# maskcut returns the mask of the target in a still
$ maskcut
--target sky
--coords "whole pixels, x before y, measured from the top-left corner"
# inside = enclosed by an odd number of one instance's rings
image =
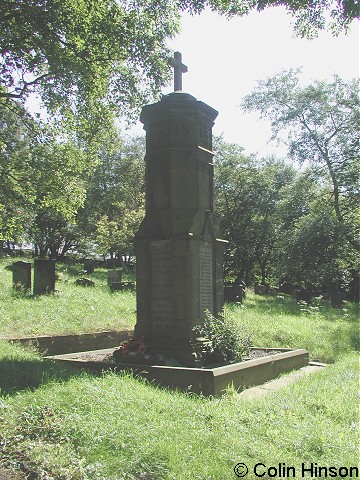
[[[188,73],[183,75],[183,89],[220,112],[212,132],[217,135],[223,134],[225,141],[236,143],[244,147],[246,154],[257,154],[261,157],[274,154],[281,157],[286,154],[285,146],[279,146],[274,142],[268,143],[271,133],[269,123],[260,119],[256,112],[250,114],[243,112],[239,106],[243,97],[255,89],[258,80],[263,80],[285,69],[294,68],[302,68],[301,80],[304,85],[311,83],[315,80],[331,80],[335,73],[345,80],[359,76],[359,23],[353,23],[350,34],[333,37],[331,33],[320,32],[318,39],[308,40],[295,37],[291,26],[292,19],[280,6],[259,13],[255,11],[247,16],[228,20],[209,11],[193,16],[185,13],[182,17],[182,32],[169,43],[169,47],[182,53],[182,60],[188,67]],[[163,94],[170,93],[174,89],[170,85],[163,89]],[[141,123],[135,129],[141,132]]]

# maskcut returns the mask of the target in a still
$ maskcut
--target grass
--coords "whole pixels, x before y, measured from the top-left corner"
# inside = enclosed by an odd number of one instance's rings
[[[128,374],[106,374],[99,376],[71,371],[46,361],[34,351],[0,341],[0,467],[16,471],[24,462],[44,480],[224,480],[236,478],[233,469],[236,463],[244,462],[250,471],[246,478],[255,479],[254,464],[261,462],[268,467],[283,464],[296,467],[297,478],[301,478],[299,465],[315,462],[320,466],[356,466],[358,461],[359,424],[358,397],[359,357],[355,351],[358,347],[358,315],[355,307],[348,303],[345,309],[331,309],[326,303],[307,307],[296,304],[289,296],[283,299],[257,296],[250,293],[243,306],[228,305],[227,309],[238,319],[241,329],[252,334],[254,344],[309,349],[311,357],[335,363],[323,370],[301,380],[291,386],[250,402],[243,399],[230,390],[222,399],[212,399],[160,389]],[[75,272],[63,266],[60,272],[63,278],[58,283],[59,294],[35,299],[13,295],[11,288],[11,272],[5,271],[3,262],[0,266],[0,326],[7,336],[38,333],[64,333],[128,327],[135,322],[135,296],[131,293],[110,293],[106,285],[106,271],[95,271],[96,288],[74,287]],[[266,473],[262,478],[274,478]]]
[[[12,273],[4,268],[13,261],[1,260],[0,268],[0,336],[7,338],[23,336],[68,333],[84,333],[111,329],[120,330],[134,327],[136,320],[136,298],[133,292],[117,292],[111,293],[107,285],[107,269],[96,269],[90,277],[95,281],[95,288],[75,286],[74,282],[79,276],[79,268],[73,266],[57,265],[57,271],[60,278],[56,285],[59,292],[53,295],[35,297],[15,294],[12,290]],[[332,309],[327,302],[315,301],[314,305],[310,307],[296,303],[289,295],[284,298],[257,296],[249,291],[243,306],[227,305],[227,309],[238,319],[241,329],[252,336],[253,342],[256,346],[306,348],[310,353],[311,358],[326,362],[333,362],[344,353],[359,350],[358,309],[354,304],[347,303],[345,309]]]
[[[349,351],[358,351],[360,346],[359,335],[359,306],[348,302],[343,309],[337,309],[331,308],[328,302],[314,301],[318,304],[310,307],[303,304],[297,304],[291,297],[279,298],[267,296],[257,296],[250,292],[242,306],[232,304],[227,306],[228,310],[239,320],[241,327],[252,334],[253,342],[256,346],[299,348],[304,348],[309,351],[311,358],[326,362],[333,362]]]
[[[159,389],[127,374],[108,374],[98,377],[82,374],[67,379],[50,381],[34,391],[21,392],[4,398],[1,404],[2,415],[1,438],[3,464],[14,469],[19,462],[26,462],[45,479],[168,480],[219,480],[235,478],[233,471],[234,465],[242,461],[252,470],[257,462],[261,462],[268,466],[276,466],[282,462],[299,470],[302,462],[334,467],[357,466],[359,421],[358,412],[358,356],[350,353],[330,367],[266,397],[248,402],[231,393],[220,399],[209,399]]]
[[[107,283],[107,269],[97,269],[93,274],[85,276],[95,281],[95,288],[75,286],[74,282],[78,278],[81,267],[67,266],[59,264],[56,266],[59,279],[56,283],[56,288],[58,292],[53,295],[48,295],[35,297],[16,293],[12,290],[12,272],[4,268],[14,261],[4,260],[0,262],[0,336],[8,338],[25,336],[67,333],[82,333],[113,329],[118,330],[134,327],[136,316],[136,304],[135,293],[129,291],[111,293]]]

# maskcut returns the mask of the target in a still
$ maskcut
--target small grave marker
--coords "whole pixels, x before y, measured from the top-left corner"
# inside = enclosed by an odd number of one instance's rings
[[[53,293],[55,290],[55,260],[51,259],[34,259],[34,287],[33,291],[34,295],[39,295]]]
[[[12,264],[13,278],[13,286],[15,290],[31,290],[31,263],[23,261],[17,261]]]

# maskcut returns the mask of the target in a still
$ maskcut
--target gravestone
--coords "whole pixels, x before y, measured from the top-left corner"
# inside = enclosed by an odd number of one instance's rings
[[[95,282],[93,280],[83,277],[79,278],[73,283],[78,286],[93,287],[95,286]]]
[[[345,299],[346,299],[346,294],[342,292],[332,292],[331,295],[330,300],[331,298],[331,307],[334,308],[343,308]]]
[[[108,276],[107,283],[110,288],[114,283],[121,283],[122,281],[122,269],[114,269],[108,271]]]
[[[302,301],[309,304],[310,302],[311,304],[312,293],[304,288],[300,288],[298,289],[294,289],[292,293],[293,296],[297,302],[301,302]]]
[[[85,258],[84,261],[84,271],[89,274],[92,274],[94,271],[95,267],[95,263],[93,259],[89,258]]]
[[[149,354],[159,354],[175,358],[183,365],[194,366],[195,360],[191,343],[193,326],[202,321],[207,310],[215,315],[222,309],[224,298],[223,275],[223,251],[227,242],[221,239],[213,209],[213,173],[212,128],[218,112],[189,94],[178,90],[182,80],[176,77],[186,70],[181,64],[181,56],[177,55],[178,70],[175,74],[175,91],[163,97],[161,101],[143,108],[140,119],[146,132],[146,212],[145,217],[135,237],[137,309],[137,321],[134,335],[146,337]]]
[[[242,303],[244,298],[245,298],[245,290],[243,286],[238,284],[233,284],[235,285],[228,285],[224,287],[224,299],[226,302],[233,303]]]
[[[31,290],[31,263],[23,261],[17,261],[12,264],[13,278],[13,287],[17,290]]]
[[[51,259],[50,260],[40,259],[34,259],[34,287],[33,291],[34,295],[38,295],[51,293],[55,291],[55,260]]]
[[[256,283],[254,286],[254,290],[255,294],[264,295],[266,295],[268,292],[268,286],[266,285]]]

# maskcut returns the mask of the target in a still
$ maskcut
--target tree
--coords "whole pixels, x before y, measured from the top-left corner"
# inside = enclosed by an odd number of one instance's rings
[[[84,206],[79,210],[78,222],[84,236],[91,239],[98,247],[99,253],[117,255],[120,259],[123,255],[129,258],[133,253],[132,240],[144,215],[145,191],[145,146],[143,137],[122,137],[117,135],[104,145],[99,155],[99,163],[92,173],[87,183],[87,192]]]
[[[360,258],[359,254],[349,251],[344,240],[343,233],[337,221],[333,210],[323,199],[321,191],[317,197],[309,203],[310,209],[308,213],[298,218],[291,229],[284,236],[281,243],[282,255],[279,259],[279,270],[282,280],[295,286],[302,286],[309,290],[332,291],[349,290],[349,284],[357,278],[360,265]],[[355,299],[354,294],[350,299]]]
[[[0,99],[0,212],[0,237],[10,240],[21,240],[29,230],[32,223],[37,216],[43,216],[46,209],[50,209],[56,217],[60,215],[67,221],[73,220],[77,210],[84,200],[84,181],[89,163],[88,155],[83,149],[78,147],[74,142],[57,138],[57,131],[43,124],[39,119],[34,119],[22,106],[6,99]]]
[[[358,128],[360,113],[359,107],[358,84],[356,80],[345,82],[336,75],[331,83],[320,81],[305,87],[299,86],[299,70],[286,71],[259,83],[255,91],[243,99],[244,110],[259,110],[262,116],[271,119],[274,138],[281,138],[282,132],[287,132],[290,157],[303,163],[308,161],[319,169],[323,182],[329,186],[329,196],[339,227],[347,241],[355,250],[360,251],[358,235],[359,195],[358,181],[359,155]]]
[[[0,6],[1,31],[0,36],[0,84],[5,87],[0,93],[0,98],[23,99],[33,92],[39,93],[45,106],[52,112],[69,113],[65,110],[84,115],[90,109],[93,115],[104,104],[129,113],[133,107],[141,105],[151,95],[158,92],[159,88],[168,77],[169,70],[166,60],[169,54],[165,41],[176,33],[178,28],[177,5],[171,1],[155,2],[138,0],[130,3],[113,0],[20,0],[3,0]]]
[[[294,180],[296,175],[295,171],[291,166],[287,166],[283,161],[272,158],[265,160],[245,156],[241,147],[235,144],[230,144],[218,138],[215,142],[216,153],[215,158],[215,199],[216,211],[219,217],[220,225],[224,237],[229,240],[229,247],[225,256],[225,272],[228,277],[238,281],[244,281],[249,284],[259,275],[262,283],[266,282],[273,267],[279,237],[281,233],[279,229],[280,221],[278,210],[281,203],[283,189]]]
[[[16,240],[24,232],[25,226],[31,222],[33,211],[33,204],[35,197],[34,185],[29,180],[34,174],[34,169],[29,163],[30,152],[33,145],[33,137],[28,134],[28,129],[36,128],[32,118],[23,111],[22,121],[17,120],[17,112],[13,111],[11,104],[0,98],[0,239]]]
[[[38,209],[32,223],[29,228],[28,235],[35,247],[35,255],[44,258],[48,255],[50,258],[57,259],[63,258],[67,252],[74,248],[78,247],[81,239],[79,230],[76,224],[69,221],[64,214],[51,207],[44,207]]]
[[[342,31],[346,31],[353,20],[359,18],[359,5],[357,0],[299,0],[295,2],[291,0],[234,0],[230,1],[226,0],[210,0],[206,2],[203,0],[179,0],[182,8],[199,14],[207,4],[211,9],[230,17],[236,15],[246,15],[252,10],[262,11],[266,8],[279,6],[284,7],[295,19],[294,29],[296,34],[301,36],[310,38],[316,36],[321,29],[329,28],[335,36]]]

